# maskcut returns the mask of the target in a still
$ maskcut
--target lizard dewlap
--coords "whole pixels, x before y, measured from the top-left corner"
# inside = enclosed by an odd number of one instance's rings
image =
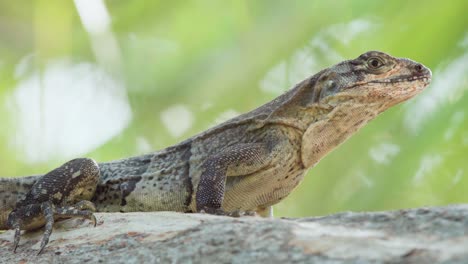
[[[107,212],[156,211],[200,212],[215,214],[237,215],[247,212],[255,212],[263,216],[271,215],[271,206],[281,201],[300,183],[308,169],[312,167],[323,157],[383,111],[420,93],[431,81],[431,71],[421,64],[405,58],[396,58],[382,52],[370,51],[352,60],[343,61],[304,80],[279,97],[254,110],[234,118],[171,147],[145,155],[99,164],[91,159],[74,159],[45,175],[20,178],[0,179],[0,229],[15,229],[14,250],[19,245],[20,231],[46,227],[40,251],[46,246],[55,221],[63,218],[82,217],[95,222],[93,211]]]

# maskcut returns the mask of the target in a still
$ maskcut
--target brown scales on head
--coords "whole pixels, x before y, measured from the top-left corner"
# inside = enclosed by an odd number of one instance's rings
[[[343,72],[344,79],[338,93],[335,94],[335,97],[324,101],[332,102],[341,96],[350,97],[354,97],[356,102],[372,104],[381,104],[389,107],[412,97],[421,91],[431,82],[431,71],[421,64],[405,58],[396,58],[382,52],[375,51],[371,51],[361,55],[356,59],[341,63],[330,69],[338,73]],[[351,74],[346,74],[346,69],[350,70]]]
[[[303,137],[302,158],[305,167],[311,167],[322,157],[341,143],[381,112],[396,104],[411,98],[423,90],[431,82],[431,71],[421,64],[405,58],[396,58],[380,51],[369,51],[352,60],[345,61],[322,71],[299,84],[290,92],[294,93],[272,116],[294,116],[294,112],[303,113],[299,119],[294,119],[306,128]],[[326,135],[325,139],[322,135]]]
[[[297,107],[305,108],[310,107],[324,106],[327,105],[332,107],[337,106],[339,102],[350,101],[356,103],[372,105],[380,105],[386,108],[408,99],[412,97],[424,89],[431,82],[431,71],[426,67],[421,64],[405,58],[399,58],[393,57],[385,53],[377,51],[370,51],[360,55],[357,59],[344,61],[329,68],[323,70],[298,84],[291,92],[290,98],[275,111],[289,114],[293,111],[298,111]]]

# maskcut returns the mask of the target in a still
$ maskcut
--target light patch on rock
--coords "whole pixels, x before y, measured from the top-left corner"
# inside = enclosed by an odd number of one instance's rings
[[[340,236],[347,237],[361,238],[370,237],[378,237],[383,238],[387,236],[383,231],[379,230],[374,230],[362,228],[356,228],[352,229],[341,226],[333,225],[329,225],[321,223],[309,222],[301,222],[297,224],[298,228],[293,229],[294,234],[297,236],[297,239],[303,239],[311,236],[315,237],[328,236],[336,236],[336,234],[340,234]]]
[[[442,163],[443,159],[442,155],[436,154],[429,154],[422,157],[420,163],[419,167],[416,172],[414,177],[413,178],[413,184],[417,184],[421,183],[425,176],[430,173],[438,166]]]
[[[378,163],[385,164],[390,164],[391,160],[400,152],[400,146],[390,143],[382,143],[374,147],[369,150],[369,154],[372,159]]]
[[[163,124],[172,136],[176,138],[184,134],[193,124],[194,120],[194,116],[190,110],[184,105],[180,104],[176,104],[169,107],[161,113],[160,117]]]

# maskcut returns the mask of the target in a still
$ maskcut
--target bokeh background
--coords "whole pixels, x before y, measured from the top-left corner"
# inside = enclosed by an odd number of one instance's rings
[[[236,115],[255,108],[279,95],[304,78],[345,59],[353,58],[368,50],[381,50],[396,56],[415,59],[433,70],[433,83],[421,95],[384,113],[320,162],[290,196],[274,208],[276,216],[300,216],[321,215],[345,210],[368,211],[468,202],[468,7],[468,0],[439,1],[249,1],[245,0],[229,1],[197,0],[189,1],[59,0],[13,1],[0,0],[0,176],[17,176],[44,173],[70,159],[83,156],[105,161],[146,153],[169,146]]]

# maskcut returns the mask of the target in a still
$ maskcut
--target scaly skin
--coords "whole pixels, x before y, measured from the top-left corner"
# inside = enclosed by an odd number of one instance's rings
[[[383,111],[418,94],[430,83],[431,73],[425,66],[407,59],[395,58],[382,52],[370,51],[353,60],[345,61],[324,70],[306,79],[284,94],[255,110],[239,116],[169,148],[151,154],[105,163],[96,164],[92,159],[76,159],[43,176],[0,180],[0,229],[16,229],[15,248],[18,244],[20,230],[28,230],[45,226],[45,232],[41,247],[41,251],[47,243],[54,220],[70,217],[83,217],[93,220],[92,211],[109,212],[154,211],[204,212],[219,214],[234,214],[238,212],[253,211],[265,216],[271,212],[271,206],[285,198],[300,182],[308,169],[312,167],[323,157]]]

